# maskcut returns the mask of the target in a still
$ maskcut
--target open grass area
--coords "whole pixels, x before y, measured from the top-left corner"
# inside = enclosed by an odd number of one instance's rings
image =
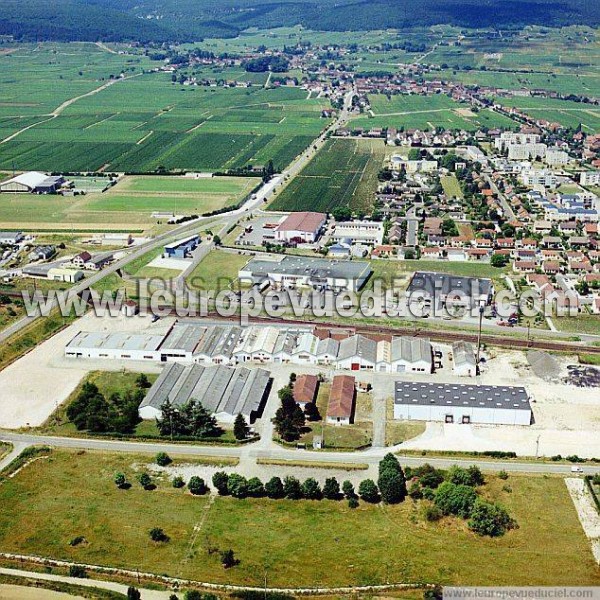
[[[459,183],[455,175],[451,175],[443,176],[440,179],[441,184],[445,193],[448,198],[464,198],[463,193]]]
[[[211,505],[207,497],[194,497],[171,486],[168,475],[153,478],[158,489],[146,492],[135,481],[135,475],[147,468],[143,457],[85,452],[54,451],[47,459],[37,460],[0,486],[0,550],[148,571],[206,581],[263,585],[266,567],[269,586],[321,586],[383,583],[387,577],[394,582],[433,582],[469,585],[599,585],[600,575],[562,478],[511,476],[507,483],[489,475],[481,494],[504,504],[520,526],[499,539],[481,538],[469,531],[465,522],[449,517],[433,524],[424,520],[420,504],[409,501],[397,506],[362,506],[352,511],[343,502],[245,500],[217,497]],[[240,563],[231,570],[221,569],[218,553],[208,554],[208,548],[233,549]],[[112,481],[115,471],[123,471],[134,484],[130,490],[118,490]],[[147,532],[154,527],[162,527],[171,540],[163,544],[151,543]],[[68,543],[79,535],[87,541],[74,547]],[[318,561],[313,542],[318,531]]]
[[[213,250],[204,258],[192,272],[186,280],[189,287],[195,290],[212,290],[217,291],[227,289],[238,279],[238,275],[239,269],[249,261],[251,257],[221,250]]]
[[[386,151],[383,140],[360,140],[334,139],[328,141],[318,153],[302,171],[276,198],[269,208],[275,210],[289,210],[293,211],[316,210],[327,212],[339,206],[348,206],[353,209],[368,211],[373,208],[374,196],[378,184],[377,175],[383,165]]]
[[[574,317],[559,317],[553,318],[553,323],[559,331],[570,332],[581,334],[585,334],[600,335],[600,315],[582,314]]]
[[[166,223],[167,218],[155,218],[151,215],[156,212],[171,214],[200,215],[236,205],[244,199],[260,181],[255,178],[227,177],[192,179],[176,177],[137,177],[128,176],[106,192],[72,197],[13,194],[2,194],[0,205],[0,226],[9,229],[20,227],[30,230],[62,229],[127,231],[145,229],[160,222]]]

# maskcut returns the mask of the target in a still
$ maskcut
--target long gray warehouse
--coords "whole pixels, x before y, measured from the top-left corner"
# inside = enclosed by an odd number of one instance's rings
[[[479,424],[530,425],[532,421],[532,412],[527,392],[524,387],[447,384],[437,384],[395,381],[394,419],[403,420],[441,421],[446,423]]]
[[[232,368],[220,365],[216,366],[189,365],[185,366],[179,363],[172,363],[167,365],[149,391],[139,407],[139,414],[142,419],[161,418],[161,407],[167,399],[175,406],[181,406],[192,400],[199,402],[206,410],[215,415],[218,421],[225,423],[232,423],[240,412],[248,422],[253,422],[261,412],[270,388],[270,373],[263,369],[249,369],[244,367]]]

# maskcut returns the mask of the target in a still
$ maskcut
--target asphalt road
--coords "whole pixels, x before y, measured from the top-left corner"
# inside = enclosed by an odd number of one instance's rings
[[[261,449],[252,445],[232,447],[191,445],[166,442],[154,442],[150,443],[89,438],[77,438],[34,435],[0,431],[0,440],[17,445],[21,448],[33,445],[46,445],[58,448],[149,454],[164,452],[174,455],[231,457],[254,461],[259,458],[334,464],[377,464],[391,448],[374,448],[361,452],[322,452],[281,448]],[[469,466],[474,464],[486,471],[496,471],[505,470],[509,472],[540,474],[572,475],[572,464],[509,460],[482,460],[478,458],[450,458],[407,456],[397,454],[399,459],[404,466],[417,466],[427,463],[440,468],[447,468],[453,465]],[[584,465],[580,465],[584,474],[594,474],[600,470],[597,466]]]

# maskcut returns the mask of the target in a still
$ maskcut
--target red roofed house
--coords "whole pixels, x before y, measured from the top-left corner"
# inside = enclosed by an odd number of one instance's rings
[[[286,217],[277,227],[275,231],[275,239],[284,242],[297,242],[312,243],[316,241],[322,228],[325,225],[327,217],[324,213],[308,212],[295,212]]]
[[[293,390],[293,394],[295,402],[302,405],[314,402],[318,386],[318,378],[316,375],[304,374],[299,375],[294,383]]]
[[[347,425],[351,424],[353,417],[355,393],[355,378],[348,375],[338,375],[333,378],[327,412],[327,422],[336,425]]]

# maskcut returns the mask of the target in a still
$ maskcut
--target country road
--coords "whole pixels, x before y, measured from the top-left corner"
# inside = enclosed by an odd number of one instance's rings
[[[398,457],[403,466],[418,466],[427,463],[440,468],[447,468],[453,465],[469,466],[474,464],[487,472],[505,470],[509,472],[539,474],[572,475],[572,464],[511,460],[488,460],[477,457],[471,458],[445,458],[430,456],[406,456],[401,454],[401,446],[372,448],[357,452],[324,452],[281,448],[273,442],[262,448],[256,444],[232,447],[183,444],[168,442],[139,442],[90,438],[61,437],[16,433],[0,430],[0,440],[17,445],[21,448],[34,445],[46,445],[57,448],[111,452],[150,454],[165,452],[171,455],[181,455],[193,457],[224,457],[240,459],[239,472],[244,473],[245,464],[251,464],[253,473],[260,469],[260,465],[255,464],[257,459],[315,462],[318,469],[323,470],[317,463],[326,463],[326,466],[353,464],[377,465],[383,456],[389,452],[399,452]],[[581,465],[583,474],[593,474],[599,471],[598,466],[585,465]]]

